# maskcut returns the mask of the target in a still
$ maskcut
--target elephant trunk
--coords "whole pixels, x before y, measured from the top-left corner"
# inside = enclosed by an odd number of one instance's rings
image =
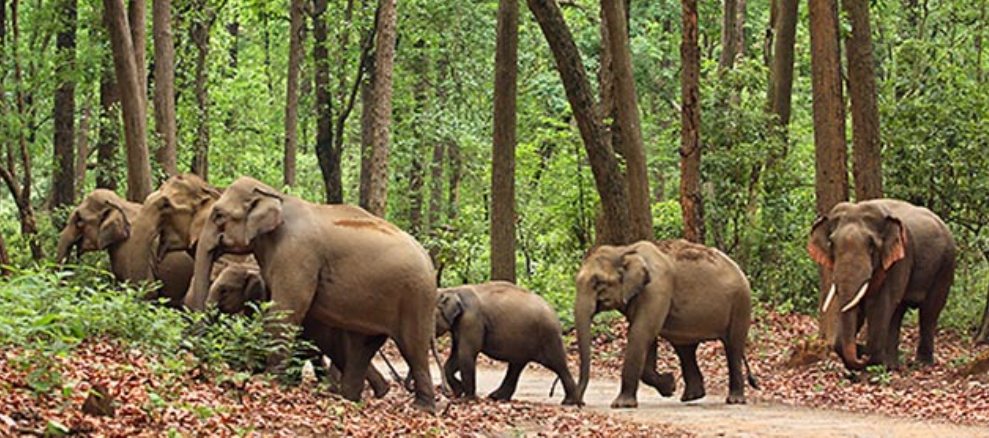
[[[582,293],[578,293],[575,305],[575,321],[577,332],[580,365],[579,372],[579,378],[576,399],[581,402],[589,381],[590,373],[590,346],[592,334],[591,331],[591,322],[595,308],[595,302],[592,296]]]
[[[72,224],[69,224],[61,231],[57,245],[56,259],[55,261],[59,264],[65,263],[69,255],[69,251],[78,244],[80,237],[77,227]]]
[[[190,282],[189,290],[185,296],[184,303],[187,308],[194,311],[200,311],[205,308],[210,288],[210,277],[220,237],[214,224],[208,222],[202,231],[196,247],[194,262],[193,276]]]
[[[866,358],[859,359],[858,354],[856,340],[857,317],[856,312],[849,312],[841,315],[841,326],[839,330],[839,344],[838,352],[842,359],[847,369],[854,371],[864,369],[867,363]]]

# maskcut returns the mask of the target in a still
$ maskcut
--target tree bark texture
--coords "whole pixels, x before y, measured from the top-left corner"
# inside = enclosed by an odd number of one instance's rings
[[[110,38],[124,125],[124,129],[127,157],[127,178],[128,182],[127,199],[133,202],[142,202],[151,191],[151,174],[148,150],[146,140],[146,126],[144,98],[141,86],[142,82],[135,61],[135,50],[131,40],[131,32],[123,2],[123,0],[103,0],[105,17]]]
[[[177,159],[177,129],[175,99],[175,52],[171,22],[171,0],[153,0],[152,11],[153,18],[154,56],[154,104],[156,129],[159,140],[159,145],[155,153],[157,161],[166,175],[171,176],[178,174]]]
[[[361,95],[362,107],[360,124],[361,126],[361,157],[359,181],[359,205],[363,208],[368,209],[370,183],[371,161],[372,137],[372,120],[374,95],[373,88],[373,65],[370,69],[371,74],[361,83]]]
[[[396,40],[397,22],[396,0],[380,0],[375,46],[373,101],[371,124],[371,161],[368,194],[368,210],[377,216],[384,217],[387,203],[388,161],[392,110],[393,72]]]
[[[737,33],[736,29],[737,21],[737,13],[736,0],[723,0],[723,10],[721,34],[721,46],[722,50],[719,59],[719,67],[724,70],[728,70],[733,68],[737,49],[737,43],[736,39]]]
[[[298,126],[299,76],[303,53],[302,41],[304,28],[304,0],[291,0],[290,11],[290,35],[288,69],[286,81],[286,99],[284,132],[283,184],[287,186],[294,186],[296,181],[296,159],[298,140]]]
[[[632,242],[632,238],[629,230],[630,216],[628,211],[627,188],[612,147],[605,137],[606,133],[600,122],[598,109],[579,53],[571,33],[555,0],[527,0],[528,5],[539,25],[551,49],[584,144],[599,193],[606,225],[605,229],[610,235],[598,240],[604,243],[620,244]]]
[[[326,203],[335,204],[342,203],[343,194],[341,185],[338,179],[340,172],[333,169],[339,166],[339,158],[335,156],[333,149],[333,112],[330,89],[330,64],[327,38],[328,34],[326,19],[327,0],[315,0],[312,14],[314,43],[313,48],[315,99],[317,119],[317,132],[315,149],[323,180]]]
[[[490,225],[491,253],[491,279],[516,282],[515,190],[516,109],[517,89],[518,7],[517,0],[500,0],[498,9],[496,49],[495,58],[493,136],[491,190],[491,221]]]
[[[76,50],[77,0],[59,0],[57,8],[58,29],[56,39],[56,51],[57,55],[56,74],[59,84],[54,93],[53,125],[54,133],[53,146],[52,199],[51,205],[56,208],[75,204],[75,149],[74,145],[75,103],[75,81],[74,77]]]
[[[119,147],[119,97],[112,64],[112,58],[104,61],[101,77],[99,91],[100,108],[99,113],[97,147],[96,187],[116,191],[119,172],[117,158],[117,151]]]
[[[626,162],[626,177],[628,192],[630,224],[632,228],[630,237],[633,241],[642,240],[651,240],[653,236],[648,175],[633,73],[624,0],[602,0],[602,9],[608,29],[608,41],[611,57],[611,68],[614,80],[616,118],[621,138],[622,149]]]
[[[845,119],[842,86],[836,0],[809,0],[812,73],[813,111],[816,168],[815,177],[816,211],[820,215],[825,215],[835,204],[848,200],[847,149],[845,131]],[[830,306],[829,312],[821,317],[819,325],[821,335],[829,343],[833,343],[836,334],[837,316],[837,306]],[[824,293],[829,284],[827,272],[822,270],[820,300],[824,299]]]
[[[210,30],[216,17],[216,11],[202,11],[207,16],[194,19],[190,25],[190,37],[196,48],[195,81],[195,94],[197,105],[197,118],[195,148],[191,171],[208,181],[209,164],[210,126],[208,76],[208,60],[210,40]],[[207,8],[205,1],[200,4],[203,9]]]
[[[779,125],[784,128],[789,125],[791,110],[794,58],[798,6],[799,0],[774,0],[774,19],[772,31],[774,35],[770,74],[771,74],[769,94],[769,100],[771,111],[776,114]]]
[[[682,66],[681,73],[681,126],[680,167],[681,171],[680,196],[684,227],[684,238],[692,242],[703,243],[705,234],[702,195],[700,185],[700,164],[701,160],[699,83],[700,63],[700,56],[698,44],[698,27],[697,0],[682,0],[682,36],[680,50]]]
[[[853,171],[856,201],[879,198],[883,197],[881,156],[880,123],[877,104],[876,85],[868,0],[842,0],[842,4],[851,23],[851,32],[847,35],[845,43],[847,60],[848,82],[851,105],[853,148]]]
[[[147,72],[146,49],[146,0],[130,0],[127,12],[127,18],[133,47],[133,51],[142,105],[146,115],[147,103]]]

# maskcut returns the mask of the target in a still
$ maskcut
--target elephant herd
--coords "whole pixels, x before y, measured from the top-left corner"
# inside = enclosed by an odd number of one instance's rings
[[[441,371],[456,396],[475,397],[475,365],[479,353],[509,364],[505,380],[489,397],[500,400],[511,399],[523,368],[533,361],[558,374],[565,391],[564,405],[581,405],[590,375],[591,322],[597,312],[619,310],[630,323],[619,392],[611,407],[635,407],[639,380],[668,397],[674,392],[674,375],[656,371],[658,338],[671,342],[679,359],[685,387],[682,402],[704,397],[705,389],[695,352],[700,341],[720,340],[724,346],[729,373],[727,404],[745,403],[744,385],[757,386],[744,355],[751,321],[751,289],[745,274],[733,260],[719,250],[681,240],[643,241],[624,246],[598,245],[587,254],[577,275],[574,314],[580,363],[578,381],[569,373],[560,320],[544,299],[511,283],[497,282],[438,289],[430,256],[414,238],[388,222],[354,206],[314,204],[283,193],[252,178],[241,177],[222,192],[193,174],[172,177],[141,204],[127,202],[109,190],[93,190],[71,214],[58,242],[58,262],[65,262],[73,248],[79,253],[106,249],[116,279],[134,283],[157,280],[161,285],[154,295],[172,306],[198,312],[211,305],[228,314],[251,313],[249,302],[271,301],[271,310],[283,312],[283,321],[301,327],[301,336],[315,344],[339,374],[339,393],[350,400],[360,400],[366,379],[377,397],[388,391],[388,384],[370,360],[388,338],[393,340],[408,366],[417,408],[433,412],[436,405],[427,354],[434,338],[451,333],[452,350]],[[905,310],[919,307],[921,334],[916,361],[931,364],[937,320],[945,302],[955,268],[955,245],[945,224],[930,211],[894,199],[839,204],[813,224],[808,245],[810,255],[834,280],[823,300],[822,312],[840,309],[834,348],[850,370],[874,363],[897,368],[900,324]],[[267,360],[269,370],[278,371],[287,358],[273,353]],[[865,321],[869,322],[864,350],[855,340]],[[281,332],[272,325],[274,336],[289,336]]]

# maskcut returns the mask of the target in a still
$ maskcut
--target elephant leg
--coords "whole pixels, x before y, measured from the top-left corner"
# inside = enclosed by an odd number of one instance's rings
[[[673,345],[680,361],[681,369],[685,384],[685,389],[680,401],[685,402],[703,398],[706,394],[704,387],[703,378],[698,366],[696,359],[696,351],[698,343],[683,345]]]
[[[655,345],[654,341],[658,335],[659,329],[664,323],[669,310],[669,301],[667,300],[659,305],[659,311],[648,317],[638,318],[632,322],[629,331],[622,372],[620,393],[612,403],[611,408],[632,408],[637,407],[637,400],[636,395],[639,381],[642,375],[648,350]]]
[[[370,336],[349,332],[346,336],[346,355],[341,386],[341,394],[345,398],[352,401],[360,401],[365,379],[372,357],[387,339],[384,335]]]
[[[408,365],[415,384],[415,397],[414,406],[427,412],[434,413],[435,409],[434,389],[429,367],[429,355],[430,343],[433,336],[434,327],[432,324],[428,325],[418,324],[418,318],[407,318],[400,335],[394,339],[403,357]],[[434,310],[430,306],[429,313]]]
[[[476,359],[478,352],[461,346],[458,350],[456,358],[458,367],[461,375],[463,386],[463,396],[470,399],[476,398]]]
[[[901,303],[894,311],[890,321],[887,337],[887,348],[886,355],[890,369],[900,369],[899,355],[900,333],[903,318],[907,310],[907,306]]]
[[[940,270],[927,298],[919,308],[919,325],[920,337],[916,355],[916,362],[926,366],[934,364],[934,340],[936,332],[938,319],[943,308],[954,276],[954,261],[946,262]]]
[[[729,374],[729,394],[726,400],[726,404],[746,404],[744,393],[745,381],[743,375],[743,368],[742,364],[744,355],[744,349],[745,345],[744,340],[734,339],[734,336],[729,339],[725,340],[723,344],[726,354],[727,363]]]
[[[510,363],[504,379],[498,389],[490,394],[488,397],[493,400],[504,401],[509,401],[516,390],[518,381],[521,374],[525,367],[526,363],[522,362],[513,362],[515,363]]]
[[[326,371],[326,377],[329,383],[330,388],[331,392],[339,394],[341,389],[340,386],[342,379],[342,372],[341,365],[335,361],[333,361]]]
[[[286,270],[275,270],[274,276],[269,284],[273,304],[269,311],[282,313],[285,317],[272,320],[266,325],[266,329],[272,335],[274,343],[287,343],[296,334],[287,328],[291,326],[301,326],[316,294],[316,278],[306,279],[301,276],[294,276]],[[284,368],[286,364],[287,353],[278,349],[273,353],[269,354],[266,364],[267,371],[271,373],[280,373]]]
[[[675,389],[675,380],[672,373],[659,373],[656,369],[657,357],[658,339],[653,341],[652,345],[647,351],[647,356],[641,379],[641,381],[654,388],[664,397],[668,397],[672,396]]]
[[[375,398],[383,398],[390,390],[390,386],[385,378],[373,364],[370,364],[367,371],[366,378],[367,382],[372,389]]]
[[[887,356],[888,348],[888,338],[889,326],[894,309],[894,304],[890,302],[889,285],[887,283],[876,295],[871,302],[865,303],[867,313],[866,318],[868,322],[867,333],[867,340],[866,349],[869,363],[886,366],[893,365]]]
[[[454,397],[459,397],[463,395],[464,391],[463,384],[455,375],[457,371],[459,371],[457,360],[457,349],[454,347],[444,364],[443,370]]]
[[[566,353],[561,339],[553,342],[553,347],[547,349],[537,362],[554,372],[559,378],[563,386],[565,393],[565,397],[562,403],[564,405],[576,405],[581,404],[577,397],[577,387],[569,370],[566,363]]]

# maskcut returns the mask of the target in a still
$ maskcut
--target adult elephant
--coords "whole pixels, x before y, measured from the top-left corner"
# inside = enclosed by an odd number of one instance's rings
[[[698,399],[705,395],[703,379],[696,361],[696,350],[700,341],[719,340],[724,344],[729,369],[729,404],[745,403],[742,366],[745,361],[744,353],[750,321],[750,287],[745,275],[729,257],[715,249],[680,240],[658,242],[642,241],[626,246],[600,245],[588,255],[576,277],[577,291],[575,314],[580,360],[578,400],[582,400],[589,380],[590,363],[591,319],[597,313],[609,310],[619,310],[629,321],[628,337],[623,363],[620,393],[612,403],[613,408],[637,407],[636,395],[639,379],[654,387],[664,396],[673,392],[668,377],[655,371],[657,338],[661,336],[673,345],[679,358],[686,388],[680,400],[687,401]],[[755,382],[749,371],[749,383],[755,388]]]
[[[78,254],[105,249],[110,257],[111,270],[117,280],[137,284],[158,279],[163,283],[159,295],[168,298],[171,305],[176,306],[181,305],[192,275],[192,258],[184,252],[162,252],[160,257],[156,257],[158,210],[152,207],[158,197],[157,193],[151,194],[144,205],[126,201],[110,190],[97,189],[87,195],[80,204],[70,215],[67,223],[61,232],[58,242],[56,260],[61,263],[67,260],[72,249],[76,248]]]
[[[940,218],[928,209],[897,200],[880,199],[853,203],[840,203],[813,223],[807,248],[810,256],[826,270],[830,271],[833,283],[823,300],[822,313],[834,305],[840,306],[838,331],[834,346],[848,369],[859,370],[870,364],[881,364],[893,370],[899,366],[898,350],[902,318],[908,308],[919,308],[920,338],[915,359],[922,364],[932,364],[937,321],[944,306],[954,277],[956,246],[950,231]],[[859,356],[855,340],[864,320],[869,322],[864,358]]]
[[[194,277],[184,304],[194,310],[203,309],[208,295],[208,277],[214,258],[222,252],[253,253],[259,263],[262,277],[269,288],[274,309],[286,312],[286,322],[303,326],[304,331],[313,325],[348,330],[345,364],[341,392],[348,399],[359,400],[364,376],[373,355],[388,337],[394,340],[409,366],[415,382],[416,406],[429,411],[435,411],[432,382],[428,365],[428,352],[434,329],[434,309],[437,294],[433,266],[427,253],[412,237],[387,222],[353,206],[313,204],[281,193],[252,178],[242,177],[233,183],[214,205],[199,237],[196,249]],[[282,358],[271,357],[268,365],[276,365]]]

